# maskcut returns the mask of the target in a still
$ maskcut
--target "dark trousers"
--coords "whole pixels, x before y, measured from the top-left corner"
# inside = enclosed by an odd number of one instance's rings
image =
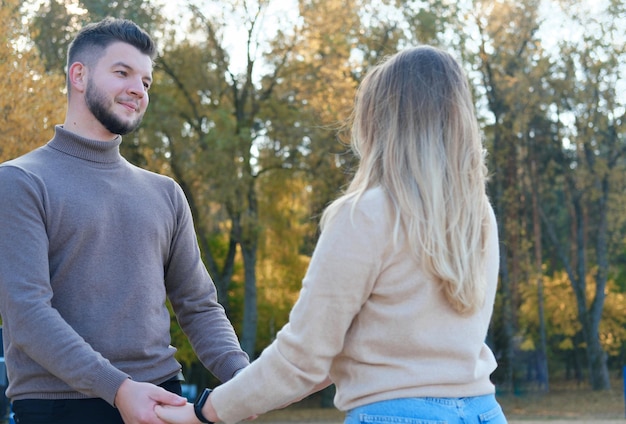
[[[34,399],[18,400],[13,403],[16,424],[124,424],[118,410],[102,399],[98,398],[83,399],[47,400]],[[181,383],[177,378],[167,381],[159,386],[171,392],[181,395]]]

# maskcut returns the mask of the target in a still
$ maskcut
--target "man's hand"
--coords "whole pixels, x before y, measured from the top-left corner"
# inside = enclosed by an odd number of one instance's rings
[[[119,411],[125,424],[163,424],[163,422],[156,414],[154,409],[156,405],[164,405],[181,406],[186,404],[186,399],[168,391],[162,388],[149,383],[136,382],[129,379],[122,383],[117,392],[115,398],[115,405]]]

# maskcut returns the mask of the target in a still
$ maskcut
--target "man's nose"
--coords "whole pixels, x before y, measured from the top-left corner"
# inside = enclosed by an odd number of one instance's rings
[[[131,83],[128,88],[128,92],[137,97],[142,98],[146,93],[146,91],[144,83],[141,79],[142,78],[136,78],[138,79],[133,78]]]

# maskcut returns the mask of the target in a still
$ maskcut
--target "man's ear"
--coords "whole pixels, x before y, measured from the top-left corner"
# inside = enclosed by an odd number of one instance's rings
[[[85,65],[80,62],[75,62],[68,68],[68,79],[72,89],[77,91],[82,92],[86,89],[87,81],[87,69]]]

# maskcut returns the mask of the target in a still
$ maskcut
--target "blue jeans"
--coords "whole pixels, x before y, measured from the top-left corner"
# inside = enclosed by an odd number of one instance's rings
[[[506,424],[507,422],[502,410],[494,395],[458,398],[405,398],[376,402],[355,408],[347,412],[344,424],[490,424]]]

